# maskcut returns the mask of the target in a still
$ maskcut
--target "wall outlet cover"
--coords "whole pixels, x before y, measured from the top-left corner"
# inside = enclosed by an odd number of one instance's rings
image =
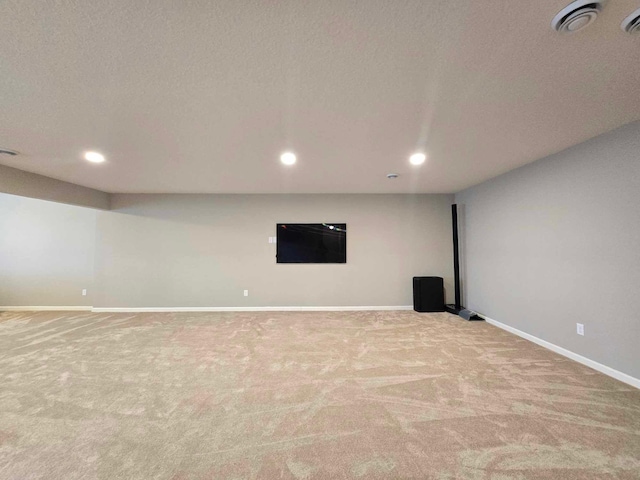
[[[577,334],[582,335],[584,335],[584,325],[579,323],[577,323]]]

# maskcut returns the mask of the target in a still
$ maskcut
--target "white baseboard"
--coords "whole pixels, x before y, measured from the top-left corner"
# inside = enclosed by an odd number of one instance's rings
[[[640,379],[636,378],[573,352],[510,326],[492,319],[482,314],[477,314],[481,317],[488,323],[539,345],[582,364],[634,387],[640,388]]]
[[[91,311],[93,307],[89,306],[0,306],[0,311]]]
[[[400,305],[402,306],[283,306],[269,307],[265,306],[259,307],[96,307],[91,309],[92,312],[127,312],[131,313],[140,312],[259,312],[282,311],[348,311],[413,310],[413,306]]]

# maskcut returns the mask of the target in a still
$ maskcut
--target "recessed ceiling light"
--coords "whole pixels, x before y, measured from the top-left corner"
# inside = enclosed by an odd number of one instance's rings
[[[426,155],[422,153],[416,153],[412,155],[411,155],[409,159],[410,163],[413,165],[420,165],[424,163],[426,159]]]
[[[101,163],[105,161],[105,156],[97,152],[91,151],[87,151],[89,152],[85,152],[84,157],[87,161],[94,163]]]
[[[559,12],[552,20],[552,28],[561,33],[572,33],[582,29],[594,22],[603,7],[604,0],[575,0],[570,4]]]
[[[640,7],[624,19],[621,25],[622,30],[631,34],[640,34]]]
[[[295,164],[297,160],[296,155],[290,152],[285,152],[287,153],[283,153],[280,157],[281,162],[286,165],[291,165]]]
[[[0,146],[0,155],[4,155],[17,156],[18,154],[18,152],[13,150],[2,148]]]

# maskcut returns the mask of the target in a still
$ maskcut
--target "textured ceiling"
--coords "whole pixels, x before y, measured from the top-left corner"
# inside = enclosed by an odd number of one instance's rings
[[[454,192],[640,118],[640,37],[622,33],[620,21],[640,4],[640,0],[610,0],[595,24],[573,35],[561,36],[550,29],[550,20],[570,0],[444,0],[182,1],[102,0],[84,1],[4,0],[0,16],[0,146],[22,151],[22,157],[0,157],[3,164],[110,192],[354,192]],[[80,159],[85,149],[99,149],[109,161],[97,166]],[[278,155],[287,148],[298,153],[299,164],[288,168],[279,164]],[[430,159],[419,168],[407,163],[408,154],[424,148]],[[401,174],[397,180],[385,179],[390,171]]]

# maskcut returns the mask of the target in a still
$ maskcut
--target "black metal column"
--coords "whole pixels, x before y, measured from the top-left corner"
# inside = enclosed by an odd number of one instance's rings
[[[457,204],[453,204],[452,207],[453,241],[454,269],[455,300],[455,308],[459,310],[461,309],[460,271],[459,259],[458,238]]]

